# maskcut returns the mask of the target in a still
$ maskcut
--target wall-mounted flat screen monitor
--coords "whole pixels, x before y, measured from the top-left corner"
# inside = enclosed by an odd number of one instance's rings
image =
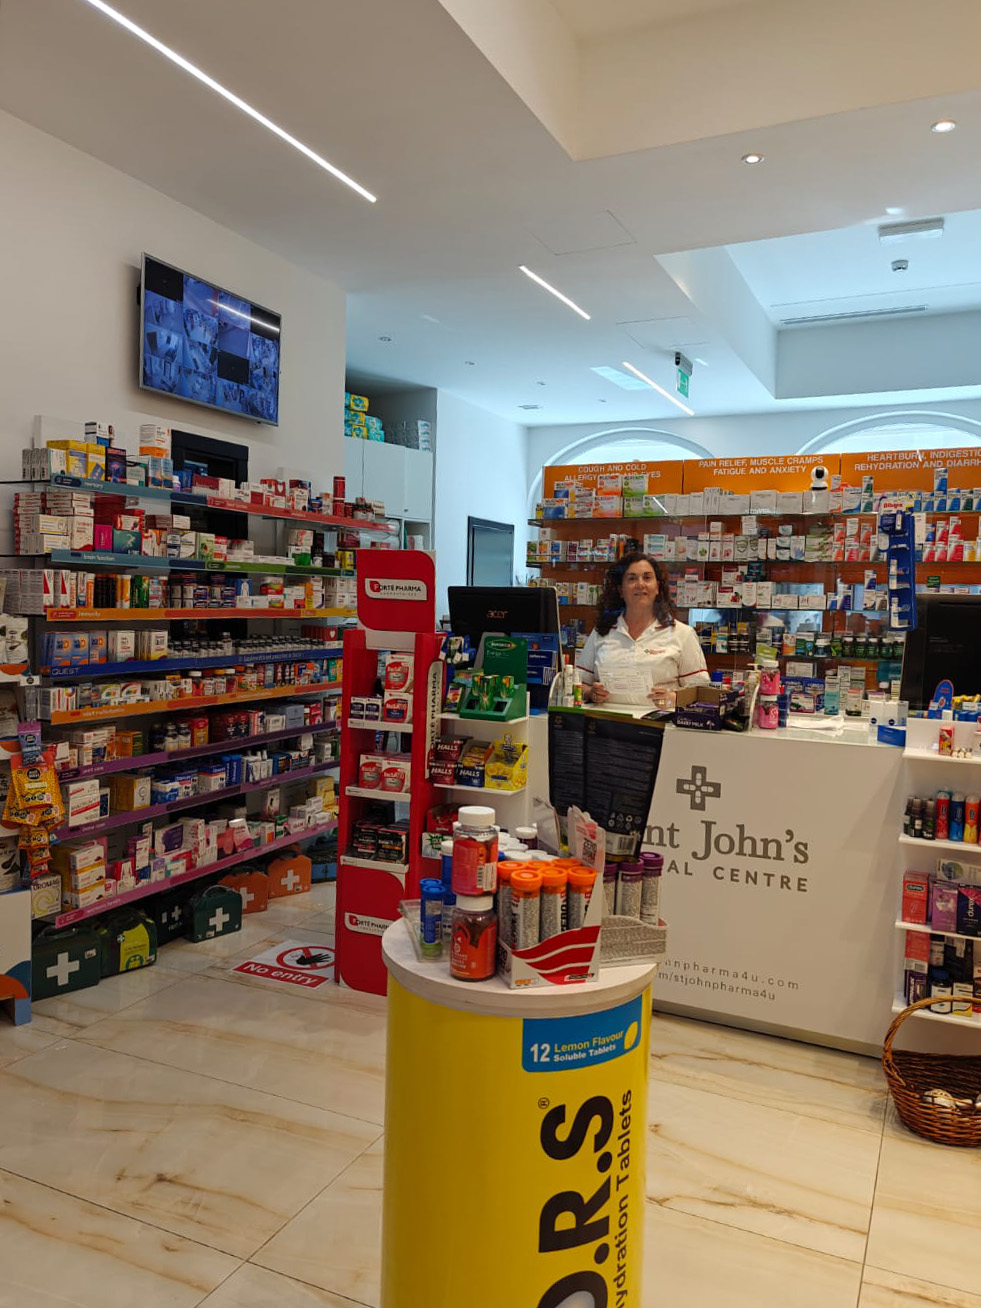
[[[142,259],[140,307],[140,385],[144,389],[162,393],[267,424],[278,425],[281,354],[281,316],[220,286],[145,254]]]

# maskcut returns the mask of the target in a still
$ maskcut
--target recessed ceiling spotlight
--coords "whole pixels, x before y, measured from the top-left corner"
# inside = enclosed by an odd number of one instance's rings
[[[381,342],[388,343],[392,341],[392,337],[387,335],[378,336],[378,340]]]
[[[941,119],[931,125],[931,131],[936,134],[947,134],[956,130],[957,126],[956,121],[948,119]]]
[[[707,361],[700,357],[695,357],[694,362],[701,366],[706,367],[710,366]]]
[[[530,279],[553,295],[585,320],[591,320],[591,315],[538,275],[522,264],[519,269]]]
[[[198,67],[103,0],[84,0],[91,6],[138,38],[245,114],[372,203],[378,198],[354,180]]]
[[[895,217],[903,215],[905,211],[903,207],[897,206],[887,206],[884,211],[887,216]]]
[[[752,165],[761,164],[764,160],[765,156],[761,153],[751,152],[742,156],[742,162],[745,164]]]
[[[687,416],[695,416],[693,410],[684,404],[669,392],[627,361],[623,361],[622,365],[647,385],[652,388],[684,412]]]

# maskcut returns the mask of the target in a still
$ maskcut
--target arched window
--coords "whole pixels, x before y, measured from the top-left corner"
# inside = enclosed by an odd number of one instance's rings
[[[846,423],[829,429],[805,443],[798,452],[802,454],[844,454],[908,449],[931,450],[981,445],[981,422],[955,415],[917,411],[882,414]]]

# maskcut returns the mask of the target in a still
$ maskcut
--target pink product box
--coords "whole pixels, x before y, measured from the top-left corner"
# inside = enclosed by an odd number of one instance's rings
[[[112,551],[113,543],[113,529],[111,525],[103,524],[95,524],[93,528],[93,550],[99,550]]]

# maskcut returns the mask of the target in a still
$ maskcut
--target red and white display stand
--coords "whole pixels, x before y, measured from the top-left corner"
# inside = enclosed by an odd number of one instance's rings
[[[336,948],[338,981],[354,989],[385,995],[387,978],[380,940],[388,926],[398,918],[401,899],[418,897],[419,880],[423,876],[422,839],[427,811],[442,800],[440,792],[426,779],[429,748],[438,730],[444,687],[444,665],[440,658],[443,636],[435,633],[435,565],[426,552],[361,550],[357,555],[359,627],[344,634]],[[412,734],[410,794],[403,798],[378,791],[377,798],[407,805],[409,818],[409,855],[405,865],[356,858],[352,853],[354,824],[368,812],[374,797],[359,790],[360,756],[375,752],[374,738],[379,729]],[[405,724],[350,721],[351,698],[377,694],[379,651],[407,652],[415,655],[411,721]]]

